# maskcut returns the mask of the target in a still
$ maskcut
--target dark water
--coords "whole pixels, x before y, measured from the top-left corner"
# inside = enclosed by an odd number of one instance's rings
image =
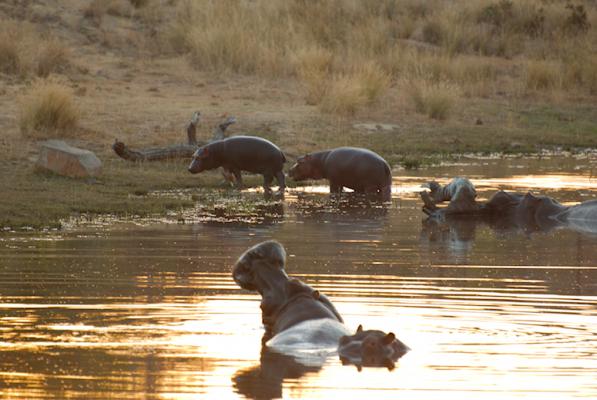
[[[481,197],[487,198],[498,188],[549,194],[562,201],[574,202],[597,198],[597,179],[592,176],[595,161],[587,160],[480,160],[461,165],[448,165],[411,174],[397,173],[393,205],[387,209],[330,202],[317,186],[291,192],[284,204],[260,206],[251,216],[235,215],[235,223],[217,213],[210,217],[189,213],[186,224],[163,222],[72,227],[66,231],[45,233],[4,233],[0,235],[0,398],[155,398],[174,399],[266,397],[309,398],[499,399],[515,398],[538,399],[597,398],[597,236],[564,228],[547,232],[464,221],[452,224],[425,226],[415,190],[430,177],[448,178],[459,174],[473,177]],[[288,248],[288,271],[330,296],[352,330],[358,325],[392,331],[412,348],[393,371],[342,366],[337,357],[329,357],[322,366],[317,360],[298,362],[260,351],[261,328],[258,296],[238,289],[230,277],[230,266],[248,246],[275,237]],[[244,192],[240,198],[260,197],[256,193]]]

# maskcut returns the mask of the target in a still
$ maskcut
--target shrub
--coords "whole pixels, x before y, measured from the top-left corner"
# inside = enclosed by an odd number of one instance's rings
[[[327,88],[326,80],[332,69],[333,57],[331,52],[321,47],[311,47],[306,49],[302,49],[295,54],[296,71],[299,78],[304,84],[307,90],[306,99],[307,104],[319,104],[324,95]]]
[[[526,65],[525,76],[526,88],[530,90],[547,90],[556,88],[561,86],[561,68],[559,64],[554,62],[541,60],[537,61],[528,61]]]
[[[437,82],[421,81],[410,85],[409,92],[415,106],[416,111],[420,113],[425,114],[434,119],[441,120],[447,119],[459,99],[460,93],[460,88],[452,83],[443,81]]]
[[[390,76],[377,64],[373,62],[368,62],[359,67],[358,67],[354,74],[354,78],[359,86],[362,93],[365,97],[367,103],[373,103],[388,89],[390,82]]]
[[[320,106],[321,110],[325,112],[346,115],[354,114],[359,108],[367,104],[368,100],[360,85],[360,82],[356,81],[352,75],[339,75],[333,77],[330,82],[325,94],[321,100]]]
[[[20,111],[19,123],[22,134],[26,136],[33,137],[44,138],[59,130],[63,135],[72,135],[77,125],[79,114],[78,110],[73,99],[73,91],[60,80],[54,77],[44,79],[38,79],[32,82],[24,95],[19,99]]]
[[[141,8],[145,6],[149,3],[149,0],[129,0],[130,4],[134,6],[136,8]]]
[[[42,41],[37,56],[37,67],[36,74],[41,77],[46,77],[52,73],[63,71],[69,63],[69,58],[70,54],[67,48],[61,43],[55,40],[51,39]]]
[[[588,18],[587,13],[583,5],[574,5],[569,3],[565,6],[570,12],[564,23],[564,30],[568,33],[574,35],[582,33],[586,33],[590,27],[590,23],[588,22]]]
[[[26,77],[30,75],[35,75],[44,77],[53,72],[59,72],[64,71],[70,62],[68,49],[58,41],[52,38],[46,39],[41,39],[39,34],[36,33],[32,26],[26,23],[19,23],[12,21],[6,21],[0,28],[0,72]]]

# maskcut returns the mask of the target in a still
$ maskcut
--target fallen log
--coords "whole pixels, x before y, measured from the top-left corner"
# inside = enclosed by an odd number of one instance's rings
[[[191,158],[197,148],[208,143],[196,141],[196,128],[200,120],[201,112],[195,111],[187,127],[187,144],[179,144],[157,148],[140,149],[136,150],[130,148],[120,141],[116,140],[112,147],[115,153],[120,157],[126,160],[134,162],[139,161],[155,161],[171,159],[187,158]],[[226,136],[226,129],[237,120],[233,117],[229,117],[215,128],[211,141],[224,139]]]
[[[153,161],[183,158],[191,158],[194,153],[197,149],[197,145],[182,144],[159,148],[154,148],[135,150],[128,148],[123,142],[116,140],[112,147],[115,153],[122,158],[126,160],[135,162],[138,161]]]

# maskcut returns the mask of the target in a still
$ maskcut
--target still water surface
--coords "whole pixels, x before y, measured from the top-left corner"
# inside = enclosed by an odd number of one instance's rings
[[[443,225],[424,225],[416,192],[420,184],[432,177],[471,176],[482,198],[487,198],[499,188],[548,194],[568,203],[597,198],[597,178],[593,177],[591,160],[481,160],[429,169],[396,177],[393,205],[386,209],[331,202],[317,186],[290,192],[284,204],[264,209],[249,217],[191,216],[186,223],[117,224],[106,227],[77,227],[54,233],[7,233],[0,235],[0,397],[5,398],[147,398],[166,399],[291,398],[460,399],[540,399],[597,398],[597,236],[565,228],[546,232],[520,227],[506,227],[468,221]],[[271,237],[280,241],[288,248],[288,271],[330,296],[351,330],[358,325],[392,331],[413,349],[391,370],[342,366],[337,357],[297,361],[260,350],[261,327],[258,295],[240,290],[230,278],[230,265],[248,246]],[[259,196],[245,191],[241,197]]]

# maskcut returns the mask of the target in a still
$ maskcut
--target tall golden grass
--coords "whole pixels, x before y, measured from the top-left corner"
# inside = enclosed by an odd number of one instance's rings
[[[428,79],[427,87],[447,80],[466,93],[488,95],[503,80],[526,80],[525,91],[560,90],[595,92],[594,78],[597,74],[597,5],[587,0],[578,0],[572,3],[535,0],[459,0],[449,1],[431,0],[423,2],[412,0],[251,0],[179,0],[171,26],[164,30],[171,46],[176,51],[187,54],[192,65],[200,69],[300,79],[305,89],[305,98],[308,103],[320,105],[324,111],[350,113],[375,102],[394,81]],[[564,77],[561,83],[546,75],[553,73],[552,65],[559,65]],[[514,74],[512,70],[522,70],[522,76]],[[584,60],[581,65],[574,60]]]
[[[35,76],[45,77],[52,73],[64,71],[70,65],[70,53],[67,47],[53,37],[45,37],[36,32],[31,24],[9,20],[0,22],[0,72],[22,77]]]
[[[79,116],[79,111],[74,101],[74,96],[72,90],[58,78],[51,76],[45,79],[39,78],[31,83],[24,94],[19,99],[19,106],[20,110],[19,123],[21,132],[25,137],[46,138],[58,133],[62,136],[71,136],[75,134]]]

